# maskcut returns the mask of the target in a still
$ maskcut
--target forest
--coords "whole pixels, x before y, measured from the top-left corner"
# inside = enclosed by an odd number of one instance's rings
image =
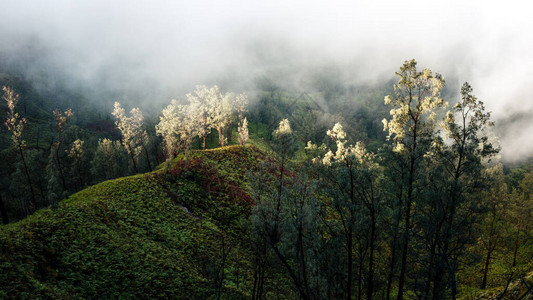
[[[533,165],[526,160],[514,164],[501,161],[501,147],[491,113],[468,82],[448,87],[443,76],[427,68],[419,68],[415,59],[405,61],[387,83],[352,85],[337,79],[335,71],[311,75],[314,91],[302,92],[285,88],[266,76],[256,80],[253,92],[227,91],[223,85],[202,85],[148,113],[118,102],[103,108],[64,92],[60,100],[39,90],[25,79],[5,73],[1,74],[3,127],[0,136],[1,158],[0,207],[3,224],[0,228],[0,298],[133,298],[228,299],[531,299],[533,295]]]

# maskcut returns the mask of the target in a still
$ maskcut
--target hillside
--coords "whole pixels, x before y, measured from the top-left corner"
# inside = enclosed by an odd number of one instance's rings
[[[42,209],[24,220],[0,227],[0,298],[205,298],[222,294],[231,298],[246,298],[251,283],[250,248],[242,238],[244,229],[241,221],[249,215],[252,202],[246,190],[245,170],[258,161],[261,154],[255,147],[227,147],[215,150],[189,152],[188,157],[181,156],[173,161],[170,168],[161,167],[155,172],[107,181],[74,194],[54,208]]]

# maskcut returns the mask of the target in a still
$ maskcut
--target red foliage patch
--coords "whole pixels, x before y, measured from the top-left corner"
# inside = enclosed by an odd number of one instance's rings
[[[154,177],[166,176],[166,180],[178,181],[176,180],[185,179],[197,182],[212,199],[217,200],[224,206],[237,205],[245,207],[251,207],[254,203],[254,202],[249,194],[235,182],[219,174],[215,167],[207,164],[198,158],[191,158],[193,159],[179,161],[171,168],[167,174],[161,173],[154,174]]]

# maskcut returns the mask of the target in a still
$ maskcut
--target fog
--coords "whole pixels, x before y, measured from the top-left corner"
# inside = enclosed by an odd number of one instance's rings
[[[61,85],[86,95],[92,100],[109,105],[116,100],[156,103],[164,103],[191,90],[197,84],[217,84],[237,92],[251,90],[257,78],[267,76],[300,92],[312,89],[306,81],[306,75],[329,65],[341,70],[343,80],[351,84],[374,84],[391,80],[404,60],[416,58],[420,68],[427,67],[444,75],[451,83],[468,81],[501,126],[497,128],[503,149],[503,160],[512,161],[532,154],[533,136],[533,102],[529,89],[533,84],[532,33],[533,19],[526,1],[491,2],[487,1],[441,1],[437,3],[426,1],[257,1],[253,0],[219,1],[63,1],[55,0],[43,1],[3,0],[0,12],[0,64],[9,70],[18,69],[26,79],[34,81],[40,88],[49,89]]]

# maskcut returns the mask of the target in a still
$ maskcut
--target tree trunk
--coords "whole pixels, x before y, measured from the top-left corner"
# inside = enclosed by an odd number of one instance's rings
[[[436,246],[438,239],[438,235],[432,242],[430,253],[429,265],[430,271],[428,275],[425,294],[426,299],[429,299],[429,295],[431,287],[431,281],[433,281],[433,295],[432,299],[439,299],[440,283],[442,280],[442,274],[443,270],[442,270],[440,262],[435,262],[436,256]],[[437,264],[434,270],[433,265]],[[438,232],[438,230],[435,231]]]
[[[84,184],[82,176],[83,172],[82,173],[81,166],[79,161],[79,159],[77,163],[78,177],[80,186],[80,190],[82,190],[84,188]]]
[[[301,298],[305,300],[310,299],[310,295],[306,291],[301,280],[287,260],[287,258],[282,254],[277,246],[277,244],[279,237],[279,228],[278,230],[279,215],[281,207],[281,203],[283,187],[283,179],[285,163],[285,156],[282,156],[280,169],[278,189],[277,193],[276,214],[274,228],[269,235],[269,239],[270,245],[278,258],[282,263],[288,272],[293,281],[294,284],[298,290]]]
[[[224,137],[222,131],[222,127],[218,126],[217,127],[218,137],[219,145],[220,147],[224,146]]]
[[[256,266],[254,269],[254,273],[253,278],[254,278],[253,282],[252,299],[252,300],[256,300],[259,299],[256,295],[256,291],[258,291],[258,279],[259,271],[258,273],[259,266]]]
[[[405,281],[407,260],[411,226],[410,222],[411,212],[411,208],[413,197],[414,180],[415,170],[415,165],[417,145],[417,123],[415,119],[413,134],[413,142],[412,151],[410,155],[409,177],[406,203],[405,216],[405,228],[403,245],[402,250],[402,255],[400,276],[399,280],[398,295],[397,300],[403,300],[403,292]]]
[[[514,275],[514,269],[516,265],[517,254],[518,252],[519,240],[521,228],[521,223],[519,223],[519,225],[517,229],[517,233],[515,238],[513,254],[513,261],[511,267],[510,273],[505,287],[504,291],[500,294],[498,299],[502,299],[504,295],[505,295],[512,280]]]
[[[127,146],[129,151],[128,151],[130,155],[130,156],[133,166],[135,174],[139,173],[138,170],[135,160],[132,150],[130,145]]]
[[[459,153],[459,160],[454,173],[454,181],[450,193],[451,202],[450,205],[450,211],[447,224],[446,229],[444,236],[444,242],[443,251],[442,255],[447,258],[452,235],[453,224],[455,217],[456,206],[460,196],[459,185],[460,172],[462,167],[465,140],[467,135],[464,135]],[[442,274],[441,270],[437,270],[437,279],[435,282],[434,290],[437,296],[440,296],[442,293]],[[450,274],[452,281],[454,281],[449,284],[452,288],[452,299],[456,299],[455,284],[455,275]],[[448,262],[449,267],[452,268],[453,266]],[[455,274],[455,270],[451,270],[453,274]],[[447,209],[445,212],[445,219],[446,217]]]
[[[149,157],[148,152],[144,144],[144,143],[141,142],[141,144],[145,153],[145,157],[148,165],[149,171],[152,172],[152,168]]]
[[[352,293],[353,273],[353,259],[352,255],[353,249],[353,236],[352,231],[350,228],[347,233],[347,266],[348,270],[347,279],[347,299],[350,300],[352,299]]]
[[[366,255],[366,253],[361,253],[363,254],[360,254],[358,270],[358,285],[357,296],[357,300],[361,300],[362,298],[362,293],[363,287],[362,289],[363,273],[364,258]]]
[[[368,275],[368,279],[367,298],[369,300],[371,300],[373,295],[373,283],[374,285],[373,279],[374,273],[373,269],[375,244],[376,226],[375,212],[374,212],[372,208],[371,215],[371,225],[370,246],[370,251]]]
[[[410,215],[411,207],[412,187],[410,187],[408,191],[408,197],[406,205],[405,216],[405,226],[404,239],[402,249],[402,253],[401,268],[399,281],[398,294],[397,300],[403,300],[403,290],[405,282],[408,251],[409,242],[410,234],[410,219],[411,213]]]
[[[350,300],[352,299],[352,294],[353,272],[353,231],[352,224],[348,224],[347,241],[347,255],[348,263],[347,261],[348,273],[348,282],[347,299]],[[349,170],[350,180],[350,199],[351,203],[355,203],[355,192],[354,175],[352,171],[351,167],[347,162],[347,166]]]
[[[290,265],[287,260],[281,253],[278,248],[274,243],[272,247],[275,253],[282,263],[286,268],[289,273],[290,276],[293,280],[293,282],[298,290],[298,291],[300,295],[301,299],[308,300],[310,299],[309,295],[306,292],[300,280]]]
[[[227,129],[228,142],[231,143],[233,134],[233,131],[231,126],[227,126],[228,130]]]
[[[144,142],[143,138],[143,134],[142,131],[139,135],[140,143],[145,153],[145,156],[148,166],[150,172],[152,171],[152,167],[150,162],[149,155]]]
[[[31,205],[35,206],[36,200],[35,202],[35,197],[33,187],[29,173],[25,159],[22,148],[19,145],[19,153],[20,153],[24,168],[27,179],[30,189],[32,201]]]
[[[259,290],[257,294],[258,297],[257,298],[258,300],[262,299],[264,284],[265,271],[265,267],[263,266],[262,266],[260,271],[259,284]]]
[[[401,200],[402,194],[401,190],[397,195],[399,202],[399,206],[398,213],[396,214],[393,227],[394,229],[392,244],[392,250],[388,277],[387,284],[386,296],[386,300],[390,300],[390,294],[392,287],[392,283],[394,276],[394,272],[396,261],[396,252],[398,240],[399,225],[401,217],[401,210],[402,202]]]
[[[305,257],[304,251],[305,251],[303,243],[303,229],[301,224],[299,224],[298,233],[298,245],[300,253],[300,262],[302,271],[303,283],[304,286],[306,290],[307,296],[308,294],[311,299],[311,290],[310,292],[307,276],[307,271]]]
[[[446,256],[446,261],[449,268],[450,276],[450,282],[451,294],[452,300],[456,300],[457,291],[456,282],[455,269],[449,261],[447,255]]]
[[[67,190],[66,183],[62,169],[62,168],[59,157],[59,149],[60,145],[59,143],[56,147],[56,160],[58,168],[62,182],[63,189],[66,193]]]
[[[9,219],[7,214],[7,210],[6,210],[2,199],[1,192],[0,195],[0,211],[2,219],[2,223],[4,224],[8,224],[9,223]]]
[[[481,289],[485,289],[487,285],[488,270],[489,270],[491,255],[492,254],[491,243],[489,243],[489,246],[486,257],[485,262],[483,274],[483,278],[482,283],[480,287]]]

